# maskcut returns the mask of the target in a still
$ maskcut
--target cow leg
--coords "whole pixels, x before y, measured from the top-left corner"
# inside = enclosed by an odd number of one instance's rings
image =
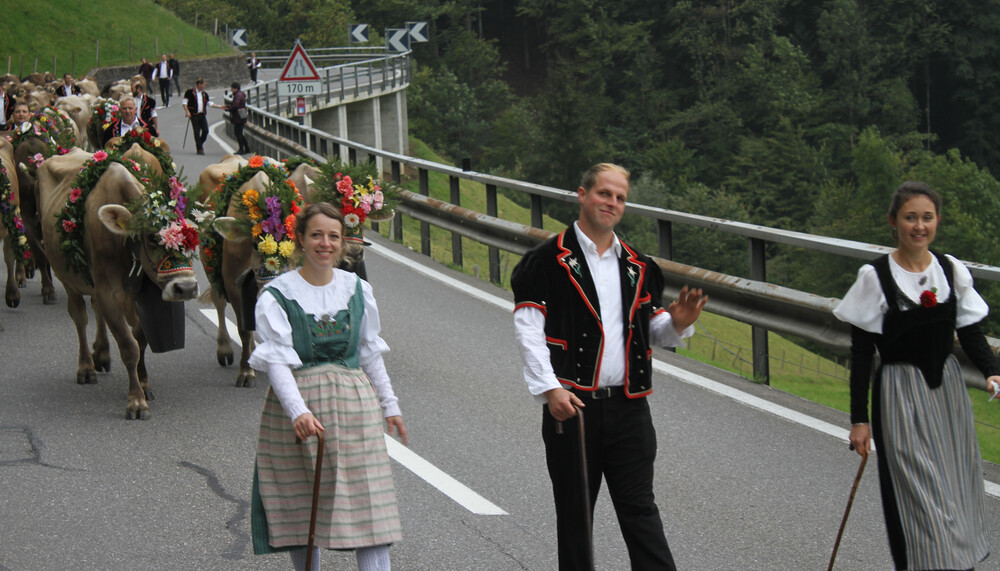
[[[227,303],[224,297],[220,296],[212,287],[211,296],[212,302],[216,309],[217,313],[218,326],[217,341],[217,360],[220,366],[224,367],[232,364],[234,360],[234,355],[231,341],[226,324],[225,310]]]
[[[151,415],[145,398],[145,394],[139,382],[137,370],[139,358],[139,345],[134,337],[121,308],[114,300],[104,299],[111,296],[99,296],[94,299],[95,311],[99,311],[118,346],[122,360],[128,375],[129,383],[126,412],[126,418],[130,420],[138,419],[145,420]]]
[[[87,319],[86,305],[82,295],[67,293],[67,309],[75,325],[79,342],[77,384],[95,384],[97,380],[92,357],[87,342],[87,334],[86,329]]]
[[[50,266],[46,258],[41,260],[36,259],[39,273],[41,278],[42,290],[41,289],[43,304],[47,305],[56,303],[56,299],[55,290]]]
[[[137,375],[139,384],[143,391],[147,401],[154,399],[149,382],[147,370],[145,364],[145,354],[148,344],[144,331],[139,323],[138,316],[133,308],[127,319],[132,328],[132,333],[138,345],[139,351],[139,359],[137,365]]]
[[[27,287],[27,283],[28,275],[27,264],[22,260],[18,260],[15,265],[16,278],[17,284],[19,288],[23,288]]]
[[[11,242],[12,237],[8,236],[3,241],[3,246],[4,262],[6,267],[7,277],[5,292],[5,301],[7,306],[13,308],[18,306],[20,301],[20,293],[18,290],[17,269],[17,265]]]
[[[255,382],[255,372],[249,365],[249,359],[254,347],[254,332],[245,330],[241,327],[239,331],[241,339],[242,345],[240,368],[236,383],[236,387],[252,387]]]
[[[95,315],[96,334],[93,346],[93,360],[94,366],[97,371],[110,372],[110,355],[109,342],[106,323],[100,308],[92,297],[92,305]]]

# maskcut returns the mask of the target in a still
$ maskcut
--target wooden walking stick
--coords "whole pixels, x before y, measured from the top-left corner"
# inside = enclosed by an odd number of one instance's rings
[[[837,536],[827,571],[832,571],[839,546],[846,524],[856,493],[868,459],[868,455],[864,455],[861,462],[851,490],[849,498]],[[850,448],[853,450],[853,446]]]
[[[323,453],[325,446],[325,440],[322,431],[317,432],[318,445],[312,501],[310,521],[306,560],[306,571],[311,571],[312,567],[312,562],[318,506]]]
[[[594,569],[593,537],[593,526],[591,513],[588,470],[587,462],[585,432],[585,427],[582,409],[574,405],[577,412],[576,416],[578,420],[583,493],[584,518],[587,523],[587,543],[589,564],[587,569]],[[562,421],[557,421],[556,426],[556,434],[563,434]]]

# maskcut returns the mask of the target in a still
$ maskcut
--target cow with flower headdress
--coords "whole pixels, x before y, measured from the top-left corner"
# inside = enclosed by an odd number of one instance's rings
[[[217,360],[222,367],[233,363],[233,352],[225,322],[225,307],[227,302],[234,306],[242,348],[236,386],[253,386],[255,374],[248,361],[253,348],[254,317],[253,312],[260,286],[284,271],[291,265],[295,254],[294,235],[295,216],[303,206],[303,200],[296,185],[288,179],[288,171],[278,161],[254,155],[248,162],[232,154],[219,163],[208,167],[201,173],[200,184],[203,191],[211,190],[211,195],[205,198],[212,210],[211,221],[203,226],[201,257],[211,285],[210,295],[219,317],[217,340]]]
[[[148,402],[152,397],[143,357],[153,332],[142,325],[136,301],[143,292],[154,292],[154,296],[170,303],[196,298],[199,288],[190,262],[200,242],[187,191],[174,175],[168,155],[158,157],[135,140],[119,148],[91,153],[79,149],[48,159],[37,169],[41,219],[56,222],[42,224],[45,250],[54,272],[66,289],[68,310],[76,326],[79,345],[77,383],[96,383],[95,365],[107,369],[109,362],[105,326],[114,336],[129,379],[126,415],[129,419],[145,419],[150,416]],[[99,329],[92,354],[86,339],[87,312],[83,296],[90,296]]]
[[[5,302],[10,307],[18,307],[20,299],[18,273],[23,274],[23,261],[30,255],[19,205],[18,181],[12,170],[14,164],[12,144],[4,138],[0,137],[0,239],[3,243],[3,254],[7,275],[5,290]]]

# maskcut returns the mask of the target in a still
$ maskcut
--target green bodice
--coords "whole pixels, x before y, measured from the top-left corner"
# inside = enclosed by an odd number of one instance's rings
[[[364,300],[361,281],[357,280],[356,288],[348,303],[348,308],[339,311],[331,317],[327,316],[317,319],[314,315],[306,313],[295,299],[288,299],[276,288],[266,287],[264,291],[269,292],[274,296],[287,315],[292,329],[293,347],[303,364],[303,369],[329,363],[351,368],[359,368],[358,349],[362,319],[364,312]]]

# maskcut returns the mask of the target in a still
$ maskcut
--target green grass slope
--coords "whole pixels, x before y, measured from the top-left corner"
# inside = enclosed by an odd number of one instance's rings
[[[180,60],[233,51],[217,37],[197,29],[150,0],[134,0],[127,2],[116,0],[47,0],[43,2],[13,2],[3,10],[3,31],[0,35],[0,54],[9,56],[0,60],[0,73],[10,73],[26,75],[35,71],[35,59],[38,72],[52,71],[58,76],[68,72],[78,77],[96,67],[138,63],[143,56],[152,62],[159,61],[160,53],[174,53]],[[53,55],[56,63],[53,70]]]

